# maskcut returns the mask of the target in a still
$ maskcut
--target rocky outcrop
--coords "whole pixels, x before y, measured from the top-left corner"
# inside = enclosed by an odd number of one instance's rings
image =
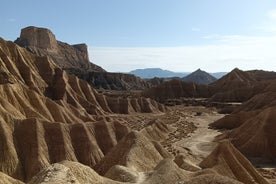
[[[104,117],[109,114],[116,113],[153,112],[160,112],[166,109],[164,106],[150,99],[142,98],[125,98],[118,99],[114,97],[107,97],[93,89],[88,83],[72,75],[69,75],[64,71],[56,66],[49,58],[32,55],[31,53],[11,42],[6,42],[0,38],[0,67],[4,77],[0,86],[0,171],[13,177],[24,181],[28,181],[43,168],[60,161],[65,160],[77,161],[91,167],[98,163],[111,148],[115,146],[120,139],[129,132],[128,128],[119,122],[112,119],[98,118],[98,116]]]
[[[1,172],[0,173],[0,184],[25,184],[19,180],[17,180]]]
[[[186,182],[184,183],[187,184],[208,184],[206,183],[215,184],[243,184],[243,183],[238,181],[231,178],[216,174],[203,174],[198,176],[197,176]]]
[[[104,122],[89,123],[83,124],[79,123],[70,125],[62,123],[52,123],[39,121],[33,118],[34,119],[27,119],[17,122],[13,125],[8,125],[12,128],[9,128],[7,124],[2,122],[0,135],[2,144],[1,149],[6,149],[1,155],[1,162],[0,167],[1,171],[21,180],[28,181],[33,176],[39,172],[41,168],[48,166],[49,164],[58,162],[65,160],[77,161],[84,164],[92,167],[102,159],[105,153],[117,144],[117,141],[121,139],[129,131],[127,127],[114,122],[102,123]],[[105,138],[106,142],[102,142],[103,138]],[[97,132],[97,135],[96,135],[92,132]],[[98,136],[101,132],[102,136]]]
[[[87,81],[91,85],[96,88],[110,89],[115,90],[138,89],[145,89],[149,85],[143,80],[133,75],[117,73],[109,73],[107,72],[99,66],[90,62],[88,55],[88,50],[86,44],[82,44],[70,45],[66,43],[56,40],[55,36],[49,29],[30,26],[25,28],[21,30],[21,34],[19,38],[15,42],[15,43],[31,52],[36,55],[41,56],[45,56],[49,57],[52,61],[64,70],[71,74],[75,75],[82,79]]]
[[[248,158],[253,159],[257,158],[263,160],[267,160],[274,161],[276,149],[275,151],[273,144],[275,144],[275,136],[274,136],[276,128],[275,125],[276,111],[275,113],[276,102],[275,100],[276,94],[273,87],[275,84],[274,80],[271,80],[267,86],[268,87],[263,89],[264,93],[257,94],[249,100],[245,102],[231,114],[211,124],[210,126],[215,128],[222,129],[231,129],[218,137],[219,140],[224,139],[230,139],[237,149],[247,156]]]
[[[226,139],[224,138],[230,139],[233,144],[246,156],[252,158],[260,158],[273,161],[276,156],[276,149],[275,144],[276,144],[275,140],[276,140],[275,134],[276,126],[275,127],[276,112],[275,107],[271,107],[264,110],[251,116],[251,118],[245,119],[242,120],[242,125],[235,129],[231,131],[220,136],[219,139]]]
[[[243,124],[243,123],[249,119],[250,119],[254,116],[260,112],[258,111],[250,111],[246,112],[242,111],[241,112],[224,116],[224,117],[210,124],[209,126],[213,128],[220,129],[232,129],[237,128]]]
[[[243,102],[250,99],[251,98],[255,95],[262,93],[265,88],[270,84],[271,80],[276,79],[276,72],[269,72],[260,70],[244,71],[240,70],[236,68],[226,75],[220,79],[213,83],[209,85],[209,89],[211,90],[213,95],[211,99],[212,101],[229,102]]]
[[[128,90],[143,89],[148,88],[150,84],[144,80],[131,74],[115,73],[106,72],[86,71],[85,72],[80,70],[76,68],[65,69],[69,74],[73,74],[86,81],[95,88],[100,89],[121,90]]]
[[[236,179],[243,183],[249,184],[254,183],[264,184],[268,184],[268,182],[261,176],[247,159],[228,141],[223,141],[225,142],[222,142],[213,150],[211,154],[200,163],[201,168],[210,168],[220,175],[226,176],[231,178]]]
[[[208,86],[204,85],[198,85],[194,83],[189,83],[178,80],[170,80],[172,81],[165,82],[155,87],[149,88],[151,89],[144,90],[143,95],[147,97],[150,97],[160,102],[164,102],[169,99],[177,99],[183,97],[199,98],[202,97],[210,97],[211,95],[210,90],[209,92]]]
[[[99,175],[92,169],[91,168],[81,164],[77,162],[68,161],[64,161],[62,162],[53,164],[47,167],[42,170],[35,176],[32,179],[28,184],[42,184],[40,183],[47,184],[57,183],[62,184],[83,184],[85,183],[90,184],[94,183],[101,184],[119,184],[119,182],[114,181],[107,178],[105,178]]]
[[[29,27],[27,27],[21,30],[21,34],[19,39],[15,42],[22,46],[35,47],[39,48],[40,49],[44,49],[53,51],[57,51],[58,47],[58,43],[56,39],[54,34],[49,30],[44,28],[39,28],[31,26]]]
[[[133,169],[140,172],[145,171],[149,171],[155,167],[159,162],[165,158],[170,157],[170,154],[161,147],[157,142],[153,142],[146,138],[143,134],[138,132],[132,131],[121,140],[104,158],[101,162],[95,166],[95,169],[99,174],[104,175],[112,166],[117,165],[122,165]]]
[[[170,81],[154,80],[157,86],[152,87],[143,91],[143,95],[149,97],[153,98],[158,101],[163,103],[169,100],[183,98],[209,98],[209,102],[244,102],[256,95],[265,92],[269,92],[273,91],[276,92],[276,72],[270,72],[259,70],[246,71],[242,71],[236,68],[232,71],[223,77],[216,81],[208,85],[198,84],[189,82],[185,82],[175,79]],[[202,73],[201,71],[194,73]]]
[[[111,169],[105,177],[99,175],[92,169],[77,162],[65,161],[53,164],[45,168],[35,176],[32,179],[28,184],[45,184],[50,183],[73,184],[83,184],[81,183],[92,184],[96,183],[99,184],[118,184],[137,183],[154,184],[158,184],[177,183],[186,180],[188,177],[188,173],[183,170],[179,169],[177,165],[170,159],[165,159],[160,162],[151,172],[138,172],[126,167],[117,165]]]
[[[22,47],[26,48],[34,54],[41,56],[46,56],[53,60],[58,66],[64,69],[77,68],[81,70],[95,71],[99,71],[104,72],[102,68],[94,64],[89,62],[87,47],[85,44],[71,45],[56,40],[55,36],[49,29],[30,26],[22,29],[20,37],[14,42]]]

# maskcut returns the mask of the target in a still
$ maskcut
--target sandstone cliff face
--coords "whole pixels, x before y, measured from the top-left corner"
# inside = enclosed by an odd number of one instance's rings
[[[212,92],[213,95],[211,99],[213,101],[236,102],[243,102],[250,99],[251,98],[255,95],[261,93],[268,86],[271,81],[271,80],[276,79],[276,73],[274,72],[269,72],[260,70],[244,71],[240,70],[236,68],[226,75],[220,79],[210,85],[209,87]]]
[[[105,178],[99,175],[93,170],[91,168],[81,164],[77,162],[67,161],[62,161],[64,162],[56,163],[45,168],[34,177],[29,183],[30,184],[51,184],[55,183],[62,184],[90,184],[94,183],[99,184],[119,184],[119,182],[114,181],[107,178]]]
[[[115,73],[106,72],[86,71],[84,72],[76,68],[72,68],[70,69],[66,69],[66,71],[70,74],[71,74],[75,75],[84,80],[88,82],[89,84],[98,89],[121,90],[129,90],[144,89],[149,87],[149,83],[142,79],[131,74]]]
[[[56,40],[55,36],[50,30],[42,28],[31,27],[27,27],[23,29],[22,29],[20,37],[16,42],[21,45],[24,46],[36,47],[42,49],[50,50],[55,51],[58,49],[58,43]]]
[[[275,80],[269,80],[265,82],[269,85],[267,85],[262,89],[261,93],[254,96],[252,98],[245,102],[231,114],[211,124],[212,127],[225,129],[231,129],[227,132],[217,138],[220,139],[230,139],[233,144],[238,149],[249,158],[253,159],[256,158],[264,160],[268,160],[273,161],[275,157],[275,132],[276,128],[274,123],[276,115],[275,111],[276,103],[275,98],[276,100],[275,85]]]
[[[143,95],[149,97],[150,97],[160,102],[164,102],[167,99],[176,99],[182,97],[189,97],[196,98],[205,97],[210,97],[211,95],[210,90],[209,92],[208,86],[204,85],[198,85],[194,83],[189,83],[178,80],[170,80],[172,81],[165,82],[155,87],[149,88],[151,89],[144,90]]]
[[[58,66],[65,69],[70,68],[78,68],[82,70],[98,71],[105,72],[102,68],[94,64],[89,61],[87,48],[86,44],[70,45],[56,40],[55,36],[49,29],[30,26],[25,28],[21,30],[21,34],[19,38],[14,42],[22,47],[26,48],[33,53],[40,56],[47,56],[53,60]]]
[[[87,46],[86,44],[82,44],[70,45],[66,43],[56,40],[55,36],[49,29],[30,26],[25,28],[21,30],[21,36],[14,42],[18,45],[25,48],[34,54],[40,56],[45,56],[49,57],[52,61],[64,70],[71,74],[75,75],[82,79],[86,80],[89,84],[96,88],[110,89],[115,90],[138,89],[145,89],[148,85],[145,81],[133,75],[116,73],[109,73],[100,67],[94,64],[89,61]]]
[[[275,142],[276,138],[275,133],[276,125],[275,127],[276,112],[275,107],[271,107],[264,110],[260,112],[255,112],[250,118],[246,119],[241,119],[241,125],[237,128],[236,128],[231,131],[226,133],[219,137],[219,139],[226,139],[224,138],[230,139],[233,144],[245,155],[250,158],[257,158],[262,159],[269,160],[273,161],[276,156],[276,151]],[[223,121],[222,124],[219,126],[223,126]],[[234,116],[236,115],[231,115]]]
[[[117,165],[122,165],[131,168],[135,169],[137,171],[149,171],[153,169],[159,162],[165,158],[170,157],[170,154],[164,150],[160,145],[159,147],[157,141],[155,143],[146,138],[143,133],[137,132],[131,132],[123,138],[104,158],[98,165],[96,165],[95,169],[98,173],[102,175],[106,173],[112,166]],[[161,147],[161,150],[157,149]]]
[[[224,141],[219,144],[208,157],[203,160],[199,165],[203,168],[210,168],[216,172],[222,175],[227,176],[231,178],[236,179],[243,183],[249,184],[251,183],[268,184],[268,183],[256,170],[253,166],[229,141]]]
[[[143,91],[143,95],[149,97],[153,98],[159,102],[163,102],[169,99],[175,99],[183,97],[202,98],[210,98],[209,101],[220,102],[244,102],[256,95],[265,92],[273,91],[276,92],[275,83],[276,76],[276,72],[270,72],[259,70],[246,71],[242,71],[236,68],[232,71],[223,77],[216,81],[208,85],[201,85],[193,83],[185,82],[176,79],[166,82],[162,82],[158,85],[150,88]]]
[[[129,132],[128,128],[117,121],[109,120],[99,120],[98,116],[104,116],[110,113],[156,112],[165,111],[165,107],[152,100],[144,98],[135,99],[129,98],[119,99],[108,97],[98,93],[86,82],[74,76],[68,74],[57,66],[50,58],[36,56],[12,43],[0,39],[0,66],[1,70],[0,101],[0,171],[23,181],[28,181],[42,168],[65,159],[80,162],[91,167],[98,163],[111,148],[115,146],[120,139]]]

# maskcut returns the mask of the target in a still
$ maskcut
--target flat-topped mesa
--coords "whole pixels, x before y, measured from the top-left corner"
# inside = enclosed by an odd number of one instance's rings
[[[72,45],[58,40],[58,38],[56,39],[54,34],[49,29],[31,26],[21,29],[20,37],[14,42],[18,45],[25,48],[30,52],[36,55],[41,56],[46,56],[53,61],[56,65],[64,70],[70,74],[77,76],[82,79],[87,81],[90,85],[97,88],[114,89],[145,89],[148,85],[145,81],[132,75],[117,73],[111,73],[107,72],[102,68],[94,63],[90,62],[88,51],[88,46],[84,43]]]
[[[54,50],[57,49],[57,41],[54,34],[48,29],[44,28],[40,28],[32,26],[28,26],[30,27],[23,28],[21,31],[20,38],[17,39],[16,42],[19,45],[25,47],[29,46],[30,47],[37,47],[37,48]]]

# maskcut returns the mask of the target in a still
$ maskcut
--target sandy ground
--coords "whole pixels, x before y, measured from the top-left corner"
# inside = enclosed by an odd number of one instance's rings
[[[193,122],[197,129],[186,138],[184,138],[180,140],[173,144],[176,148],[176,149],[180,150],[180,154],[185,149],[184,153],[189,152],[189,154],[196,156],[194,157],[204,158],[209,155],[216,145],[217,144],[213,141],[216,136],[220,134],[222,134],[218,131],[213,129],[209,129],[208,126],[211,123],[223,117],[225,115],[214,113],[216,112],[210,113],[203,113],[202,115],[198,116],[194,116],[187,119],[188,122]]]
[[[175,156],[178,154],[183,154],[193,158],[192,161],[198,160],[199,161],[210,153],[216,145],[213,141],[214,137],[220,134],[217,130],[209,129],[207,125],[225,116],[217,113],[215,109],[198,106],[196,107],[188,106],[172,106],[170,112],[155,114],[146,114],[124,115],[120,115],[116,118],[116,115],[111,118],[113,118],[118,119],[121,123],[125,124],[133,130],[140,130],[147,126],[148,122],[158,119],[174,128],[173,132],[169,133],[168,138],[164,140],[161,140],[161,143],[169,152]]]
[[[213,142],[214,138],[222,132],[216,130],[207,128],[209,124],[223,117],[223,114],[218,114],[216,109],[197,106],[181,106],[177,106],[171,107],[171,111],[164,113],[149,113],[151,114],[140,113],[128,115],[112,115],[112,118],[115,119],[128,126],[133,130],[140,130],[148,126],[148,123],[154,120],[160,120],[173,127],[173,131],[169,133],[167,138],[160,141],[164,148],[174,156],[181,155],[185,157],[184,161],[190,165],[198,168],[198,164],[207,156],[209,155],[217,144],[216,142]],[[259,172],[272,183],[276,183],[276,172],[275,167],[270,168],[262,167],[258,166],[261,168],[258,168]],[[143,182],[147,178],[144,173],[140,173],[139,178],[139,182]]]

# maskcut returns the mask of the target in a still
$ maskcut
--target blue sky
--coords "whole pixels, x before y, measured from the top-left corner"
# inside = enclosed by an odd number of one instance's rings
[[[21,28],[31,25],[41,27],[46,27],[52,30],[58,40],[72,44],[85,42],[89,47],[91,61],[110,71],[117,71],[126,72],[137,68],[158,67],[175,71],[192,71],[198,68],[211,72],[222,71],[229,71],[236,67],[246,70],[253,69],[276,70],[276,55],[274,51],[276,47],[276,0],[270,0],[141,0],[50,0],[46,1],[30,0],[19,1],[15,0],[1,0],[0,22],[1,26],[0,37],[9,40],[14,40],[19,36]]]

